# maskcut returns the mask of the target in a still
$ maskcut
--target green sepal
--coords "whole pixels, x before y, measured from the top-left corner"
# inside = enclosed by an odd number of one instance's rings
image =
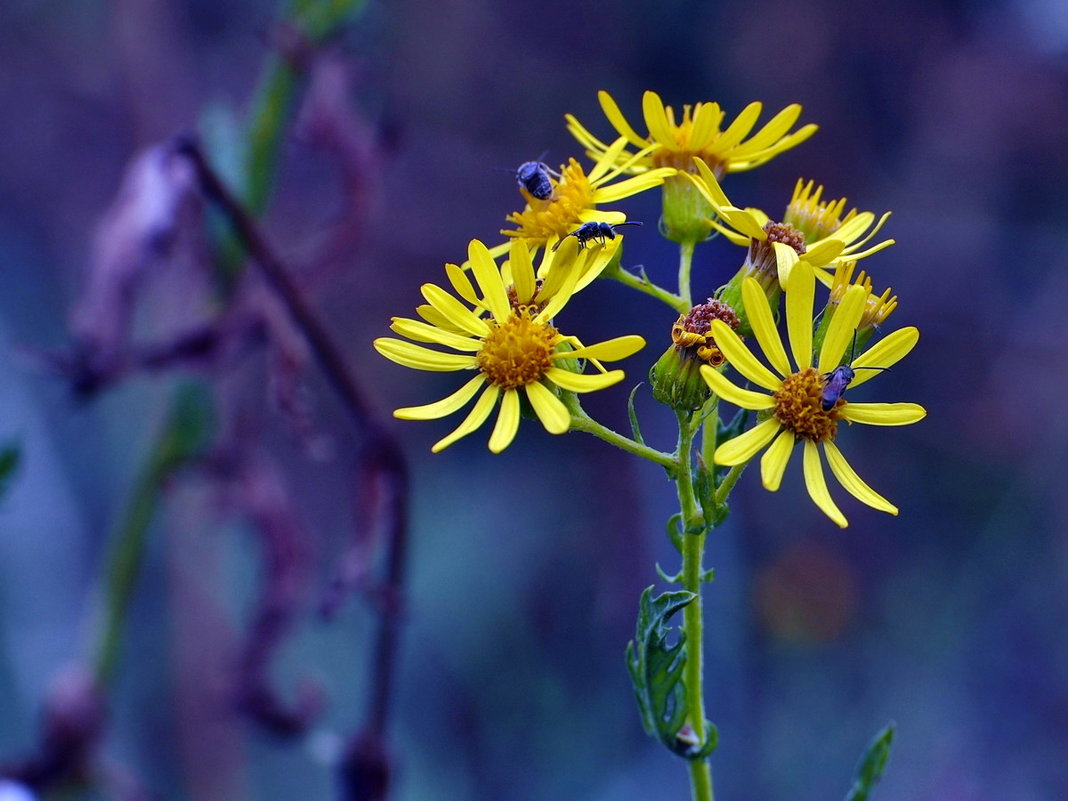
[[[14,443],[9,443],[0,448],[0,498],[4,495],[9,488],[10,482],[18,467],[21,456],[21,451],[18,445]]]
[[[882,776],[890,756],[895,729],[895,724],[891,722],[877,734],[858,763],[855,774],[853,785],[845,797],[845,801],[867,801],[872,791]]]
[[[683,677],[686,662],[685,633],[680,627],[675,644],[668,646],[667,637],[672,632],[668,620],[697,597],[694,593],[686,591],[667,592],[653,598],[651,585],[641,594],[635,639],[627,645],[626,658],[644,729],[650,736],[659,740],[674,753],[694,747],[679,741],[678,735],[684,724],[687,715],[686,690]]]
[[[641,433],[634,404],[636,393],[643,383],[639,382],[631,391],[628,401],[628,414],[633,438],[638,443],[644,445],[644,439]]]

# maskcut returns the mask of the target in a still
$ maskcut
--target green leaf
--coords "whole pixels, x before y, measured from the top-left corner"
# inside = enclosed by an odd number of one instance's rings
[[[644,729],[674,753],[687,759],[705,759],[718,744],[718,733],[715,727],[706,721],[705,743],[696,742],[686,720],[688,710],[685,685],[683,678],[687,657],[685,631],[676,628],[677,638],[674,644],[668,645],[668,638],[674,628],[669,623],[670,618],[696,598],[694,593],[686,591],[672,591],[653,597],[653,587],[648,587],[641,596],[635,639],[628,644],[626,658]]]
[[[853,785],[845,797],[845,801],[867,801],[872,791],[882,776],[890,756],[895,729],[895,725],[892,721],[875,737],[858,763]]]
[[[21,454],[20,448],[17,444],[11,443],[0,448],[0,498],[4,495],[9,488],[10,482],[18,467]]]
[[[635,409],[634,402],[636,393],[642,384],[638,383],[631,391],[628,401],[628,415],[634,440],[640,444],[645,444],[640,428]]]

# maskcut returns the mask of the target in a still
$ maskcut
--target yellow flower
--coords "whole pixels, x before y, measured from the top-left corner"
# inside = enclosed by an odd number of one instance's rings
[[[700,157],[720,175],[752,169],[806,140],[819,128],[813,124],[808,124],[789,134],[803,108],[795,103],[778,113],[757,132],[747,139],[761,114],[762,103],[750,103],[725,130],[721,128],[725,115],[717,103],[698,103],[694,106],[684,105],[681,120],[677,123],[673,108],[664,105],[658,93],[646,91],[643,96],[643,113],[649,135],[642,137],[630,126],[613,98],[605,90],[598,93],[601,106],[609,122],[629,144],[639,149],[640,158],[621,152],[614,159],[621,164],[630,160],[624,169],[635,172],[661,167],[670,167],[683,172],[693,172],[693,157]],[[565,117],[570,132],[587,151],[590,158],[598,161],[607,155],[611,148],[592,135],[572,114]]]
[[[517,432],[520,416],[520,389],[547,431],[559,435],[570,428],[570,413],[554,391],[587,392],[605,388],[623,379],[623,370],[606,371],[600,360],[618,360],[636,353],[645,343],[640,336],[624,336],[586,347],[576,338],[560,334],[550,321],[567,304],[580,278],[578,246],[570,239],[560,249],[554,267],[539,285],[526,247],[514,248],[509,263],[512,285],[508,284],[484,244],[475,239],[469,245],[469,261],[481,298],[462,269],[450,264],[449,277],[457,294],[473,307],[473,311],[439,286],[425,283],[421,291],[433,312],[421,315],[427,322],[405,318],[393,318],[391,329],[408,339],[452,349],[452,354],[393,338],[375,339],[375,350],[394,362],[415,369],[444,372],[471,370],[477,374],[450,396],[429,405],[397,409],[393,414],[401,419],[434,420],[459,410],[479,393],[471,412],[454,431],[436,443],[431,450],[437,452],[482,426],[500,399],[500,411],[489,441],[489,449],[497,454],[509,445]],[[568,369],[578,359],[589,360],[600,373],[587,375]]]
[[[776,273],[781,287],[787,289],[791,271],[801,258],[812,265],[819,280],[828,287],[833,283],[832,272],[838,264],[867,257],[893,244],[894,239],[887,239],[865,250],[860,250],[883,226],[890,213],[884,213],[877,221],[873,213],[854,210],[839,218],[845,199],[820,203],[821,187],[812,195],[812,182],[806,185],[799,180],[782,222],[774,222],[762,210],[751,208],[741,209],[731,203],[720,186],[712,169],[700,159],[697,164],[699,174],[691,179],[719,217],[707,223],[735,244],[749,247],[747,262],[754,272]]]
[[[761,475],[766,490],[777,491],[795,443],[802,441],[805,484],[814,503],[842,528],[848,523],[828,492],[818,448],[821,444],[832,472],[846,490],[869,506],[896,515],[897,508],[867,485],[854,471],[834,443],[839,421],[889,426],[915,423],[927,415],[922,406],[910,403],[850,403],[828,387],[828,375],[837,368],[864,313],[868,293],[861,285],[848,288],[829,326],[816,365],[812,365],[812,315],[815,280],[811,266],[802,261],[796,266],[786,298],[787,329],[796,370],[792,372],[767,299],[755,280],[747,279],[743,285],[743,301],[757,341],[778,376],[758,361],[729,326],[714,319],[711,330],[721,351],[744,378],[767,390],[770,394],[742,389],[714,369],[702,366],[701,372],[714,393],[739,407],[768,413],[767,418],[743,434],[720,445],[712,456],[716,464],[733,466],[747,462],[770,443],[761,460]],[[881,370],[864,368],[888,368],[908,354],[919,339],[916,327],[897,329],[851,362],[855,375],[848,384],[851,390],[878,374]]]
[[[879,328],[898,306],[898,297],[892,294],[892,289],[888,287],[881,295],[874,295],[872,279],[863,270],[853,279],[853,273],[856,265],[855,261],[838,263],[831,285],[828,306],[836,306],[840,304],[850,286],[862,286],[867,294],[865,308],[858,326],[858,330]]]
[[[588,175],[574,158],[561,167],[559,180],[553,179],[553,194],[544,200],[533,197],[523,187],[519,188],[527,201],[525,210],[508,215],[507,220],[516,225],[516,229],[504,229],[500,232],[508,237],[521,240],[531,247],[546,247],[562,239],[588,221],[617,224],[627,219],[621,212],[597,210],[597,206],[626,198],[661,184],[665,178],[676,173],[673,169],[654,170],[614,183],[610,183],[624,173],[636,157],[621,158],[627,140],[621,138],[607,148]],[[491,249],[493,256],[500,256],[508,247],[508,242]],[[617,238],[605,244],[614,251],[620,243]]]

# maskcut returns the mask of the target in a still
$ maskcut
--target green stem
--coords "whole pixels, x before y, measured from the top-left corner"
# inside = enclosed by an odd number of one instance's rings
[[[95,673],[99,687],[106,687],[113,678],[121,646],[125,620],[140,571],[150,528],[164,484],[170,475],[200,454],[209,438],[212,425],[209,402],[203,389],[193,385],[181,389],[176,393],[168,419],[143,469],[132,500],[121,525],[114,536],[108,559],[105,580],[103,621],[99,631],[95,659]]]
[[[698,743],[704,744],[707,734],[705,724],[706,719],[703,695],[703,607],[701,593],[704,571],[702,562],[707,532],[702,513],[694,493],[692,460],[691,453],[695,431],[687,414],[677,413],[680,431],[677,455],[679,469],[676,479],[683,529],[683,549],[682,586],[697,597],[684,608],[684,627],[687,645],[687,658],[684,674],[688,711],[687,718]],[[710,767],[707,760],[692,760],[689,765],[693,801],[714,801]]]
[[[646,277],[636,275],[623,269],[618,264],[604,272],[601,276],[615,280],[631,288],[641,292],[661,301],[683,315],[690,310],[690,304],[678,296],[649,281]]]
[[[692,261],[696,242],[690,241],[680,243],[679,274],[679,285],[678,296],[684,305],[683,313],[688,312],[692,306],[691,286],[691,277]]]
[[[735,465],[730,469],[717,489],[714,496],[714,500],[717,506],[722,505],[726,500],[737,481],[748,464],[747,462],[741,464]]]
[[[660,465],[673,472],[677,465],[674,456],[657,450],[629,438],[606,427],[589,417],[576,401],[565,398],[565,403],[571,413],[571,430],[580,431],[594,435],[606,442],[644,459]]]

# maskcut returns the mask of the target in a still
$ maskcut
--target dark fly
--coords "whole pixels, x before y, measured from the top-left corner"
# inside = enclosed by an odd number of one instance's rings
[[[643,222],[634,221],[612,224],[601,222],[587,222],[568,234],[564,238],[574,236],[578,241],[580,250],[595,241],[604,246],[606,240],[616,238],[616,228],[626,225],[633,225],[642,226]],[[556,251],[565,240],[561,239],[553,246],[552,250]]]
[[[861,367],[855,368],[848,364],[844,364],[823,375],[824,382],[821,393],[821,407],[824,412],[830,412],[843,396],[846,390],[855,377],[855,370],[859,369],[876,370],[886,370],[890,368],[880,367]],[[854,331],[854,338],[850,356],[851,362],[853,357],[852,353],[856,343],[856,335]]]

